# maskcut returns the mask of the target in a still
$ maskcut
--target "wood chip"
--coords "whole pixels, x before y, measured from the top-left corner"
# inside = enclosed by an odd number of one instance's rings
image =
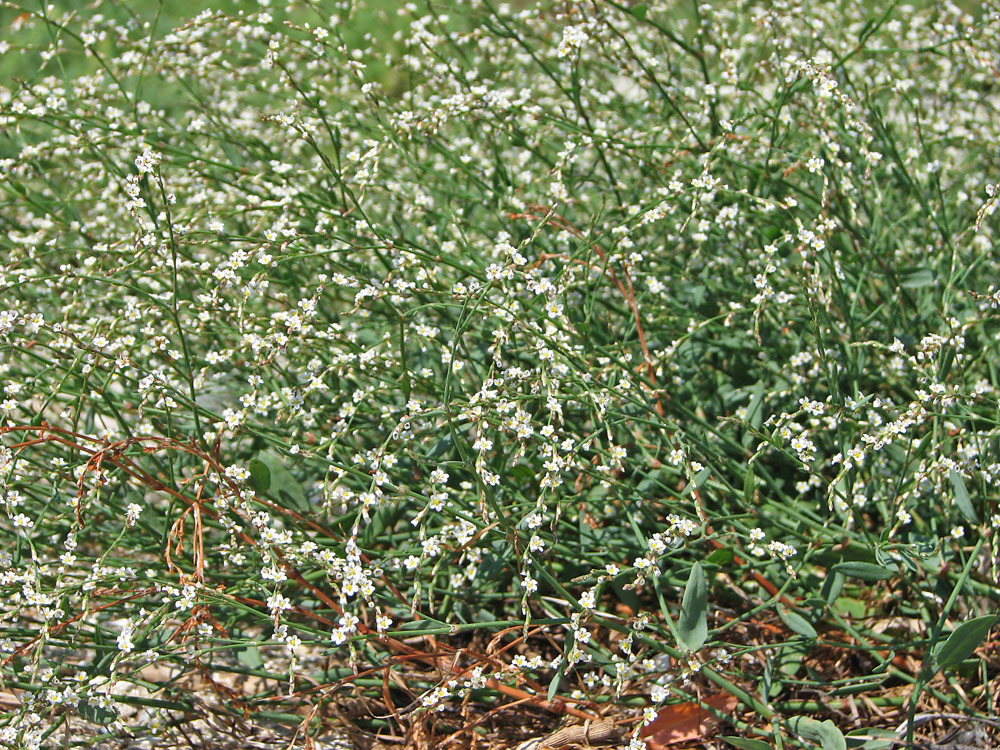
[[[575,745],[586,747],[613,744],[617,743],[621,737],[620,730],[614,722],[609,720],[603,720],[595,722],[589,721],[582,724],[564,727],[545,737],[532,739],[518,745],[517,750],[545,750]]]

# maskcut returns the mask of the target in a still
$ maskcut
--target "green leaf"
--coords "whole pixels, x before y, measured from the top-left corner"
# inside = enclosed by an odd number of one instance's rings
[[[929,268],[920,268],[912,271],[903,275],[901,281],[902,288],[918,288],[931,285],[935,280],[935,275],[933,270]]]
[[[760,740],[736,737],[728,736],[721,736],[720,739],[741,750],[772,750],[772,744]]]
[[[702,487],[708,480],[711,476],[712,471],[711,468],[706,468],[694,475],[692,483],[696,488]]]
[[[256,459],[265,466],[269,473],[269,484],[268,491],[272,497],[287,504],[290,509],[299,512],[306,512],[311,509],[302,486],[288,470],[284,465],[280,457],[270,452],[261,452]]]
[[[796,644],[787,644],[779,648],[777,653],[772,661],[772,668],[776,667],[777,673],[772,677],[777,678],[774,685],[777,689],[775,696],[784,688],[783,677],[794,677],[802,670],[804,659],[812,649],[811,645],[800,642]]]
[[[845,580],[845,576],[831,570],[831,574],[825,579],[821,588],[820,595],[828,605],[833,605],[841,593]]]
[[[938,378],[942,383],[947,377],[955,360],[955,349],[950,347],[942,351],[943,353]]]
[[[446,434],[441,438],[440,438],[432,449],[429,455],[429,459],[437,459],[450,451],[454,446],[454,440],[451,434]]]
[[[836,598],[832,604],[835,610],[843,616],[857,619],[861,619],[868,616],[869,610],[869,603],[856,598],[844,596]]]
[[[863,43],[866,39],[870,31],[874,25],[876,20],[875,18],[871,18],[865,22],[861,29],[858,33],[858,37],[859,43]]]
[[[639,3],[631,7],[630,11],[633,16],[638,20],[643,20],[648,12],[648,8],[647,4],[643,3]]]
[[[504,559],[500,556],[488,552],[484,556],[477,570],[477,578],[481,580],[494,581],[498,579],[505,566]]]
[[[891,579],[895,573],[884,567],[873,563],[862,562],[850,561],[836,564],[831,567],[831,571],[843,574],[844,576],[856,578],[866,581],[876,581]]]
[[[933,663],[937,670],[957,665],[972,655],[975,650],[986,637],[999,618],[995,615],[989,615],[970,620],[959,625],[933,653]]]
[[[849,748],[861,750],[888,750],[896,746],[898,738],[894,731],[880,728],[864,728],[850,731],[845,737]]]
[[[250,484],[253,489],[258,492],[265,492],[269,489],[271,479],[270,471],[265,463],[257,459],[252,459],[249,464],[250,480]]]
[[[766,393],[763,381],[759,381],[753,388],[751,399],[748,405],[746,415],[746,420],[755,430],[759,429],[763,420],[764,411],[763,407]]]
[[[752,466],[748,468],[744,478],[743,489],[743,497],[744,501],[748,507],[752,506],[753,504],[755,489],[755,474]]]
[[[955,503],[962,515],[971,523],[978,523],[978,518],[974,508],[963,478],[959,472],[953,468],[949,470],[949,479],[955,494]]]
[[[787,627],[794,632],[805,637],[813,639],[817,638],[817,632],[811,623],[803,617],[796,613],[786,609],[783,605],[778,605],[777,611],[780,618]]]
[[[636,488],[637,494],[650,494],[658,488],[663,486],[660,481],[661,469],[655,469],[645,476],[639,483]]]
[[[804,716],[790,718],[788,724],[794,734],[820,745],[825,750],[846,750],[846,741],[840,730],[830,720],[820,721]]]
[[[750,429],[745,430],[741,440],[743,447],[749,447],[757,438],[755,431],[759,429],[763,419],[764,409],[765,389],[763,381],[759,381],[754,387],[751,393],[751,397],[747,407],[745,420]]]
[[[638,597],[635,593],[633,589],[624,589],[625,584],[624,580],[613,579],[610,583],[611,589],[619,600],[626,606],[636,612],[640,610],[642,605]]]
[[[252,669],[258,669],[264,666],[261,654],[257,646],[251,645],[245,646],[234,649],[237,659],[242,663]]]
[[[117,717],[117,713],[110,709],[94,706],[85,699],[78,702],[77,709],[80,716],[91,723],[104,726],[113,723]]]
[[[678,635],[685,646],[693,651],[698,651],[708,638],[707,617],[707,585],[704,573],[700,563],[695,563],[691,570],[683,596],[678,626]]]
[[[536,475],[534,470],[529,466],[525,464],[520,464],[509,468],[505,477],[510,487],[522,487],[526,486],[535,479]]]
[[[555,674],[553,676],[550,681],[547,693],[547,700],[552,701],[556,696],[558,692],[566,665],[565,659],[561,659]]]
[[[706,558],[705,562],[709,564],[716,565],[723,567],[728,565],[735,559],[735,554],[733,550],[728,548],[723,547],[715,550]]]
[[[229,144],[222,140],[219,144],[230,164],[237,167],[241,167],[244,165],[245,161],[240,151]]]

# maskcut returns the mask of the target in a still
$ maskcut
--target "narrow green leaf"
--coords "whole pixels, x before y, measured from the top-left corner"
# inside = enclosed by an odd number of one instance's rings
[[[892,730],[877,728],[865,728],[850,731],[845,737],[849,748],[863,750],[888,750],[896,746],[897,734]]]
[[[935,280],[935,275],[933,270],[929,268],[917,269],[903,275],[901,281],[902,288],[918,288],[931,285]]]
[[[811,623],[803,617],[796,613],[786,609],[783,605],[778,605],[777,611],[780,618],[787,627],[794,632],[805,637],[813,639],[817,638],[817,632]]]
[[[946,379],[955,361],[955,349],[950,347],[943,350],[943,354],[940,366],[939,377],[942,382]]]
[[[847,577],[857,578],[866,581],[877,581],[893,578],[894,572],[882,566],[871,563],[850,561],[836,564],[831,567],[831,571],[842,574]]]
[[[648,7],[646,3],[639,3],[631,7],[630,11],[633,16],[638,20],[643,20],[648,12]]]
[[[254,459],[249,462],[250,484],[253,489],[258,492],[266,492],[270,487],[270,471],[265,463],[257,459]]]
[[[954,666],[969,658],[986,637],[992,627],[996,624],[998,617],[994,615],[989,615],[970,620],[959,625],[948,637],[944,643],[933,652],[933,664],[938,669]]]
[[[547,700],[552,701],[557,695],[566,665],[565,659],[560,661],[558,668],[550,681],[547,693]]]
[[[446,434],[436,442],[429,455],[429,459],[437,459],[449,452],[454,446],[454,440],[451,434]]]
[[[763,419],[763,413],[764,399],[766,394],[763,381],[759,381],[754,387],[750,401],[747,408],[746,417],[746,421],[755,429],[759,429]]]
[[[748,467],[748,468],[744,478],[743,489],[743,495],[744,501],[748,507],[752,506],[755,492],[755,474],[752,466]]]
[[[830,720],[820,721],[804,716],[790,718],[788,724],[794,734],[820,745],[825,750],[846,750],[846,741],[840,730]]]
[[[863,43],[867,37],[869,30],[874,26],[876,19],[871,17],[869,20],[865,22],[861,29],[858,33],[858,37],[859,43]]]
[[[954,495],[955,503],[962,515],[971,523],[977,523],[978,519],[963,478],[959,472],[953,468],[949,470],[949,479],[954,491]]]
[[[754,387],[747,408],[745,419],[751,429],[746,430],[742,438],[742,443],[744,447],[748,447],[756,438],[754,431],[759,429],[763,420],[765,392],[763,381],[759,381]]]
[[[772,750],[772,745],[761,740],[752,739],[728,736],[721,736],[720,739],[733,746],[742,750]]]
[[[685,646],[693,651],[699,650],[706,640],[708,635],[707,620],[707,585],[704,573],[700,563],[695,563],[691,570],[683,596],[678,626],[678,635]]]
[[[833,605],[841,593],[845,580],[845,576],[835,571],[831,571],[831,575],[828,575],[821,588],[820,595],[828,605]]]
[[[661,486],[661,469],[654,469],[645,476],[639,483],[636,488],[637,494],[648,494],[654,491]]]

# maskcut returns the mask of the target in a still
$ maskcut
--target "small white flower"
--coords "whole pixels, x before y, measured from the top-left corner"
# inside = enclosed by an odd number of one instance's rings
[[[151,173],[154,171],[156,166],[160,163],[161,155],[147,147],[140,156],[135,158],[135,164],[140,174]]]
[[[126,526],[129,527],[134,526],[138,519],[142,511],[142,507],[136,503],[130,503],[126,508]]]
[[[134,649],[133,637],[135,625],[131,620],[127,620],[121,630],[117,638],[117,644],[119,649],[126,654],[131,653]]]
[[[562,38],[557,51],[559,57],[566,57],[574,51],[579,49],[587,42],[589,38],[585,28],[580,24],[575,26],[568,26],[564,29]]]

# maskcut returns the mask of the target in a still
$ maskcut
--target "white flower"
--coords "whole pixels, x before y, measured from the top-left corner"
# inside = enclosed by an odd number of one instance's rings
[[[140,156],[135,158],[135,164],[140,174],[152,173],[161,160],[161,155],[147,147]]]
[[[289,609],[293,606],[289,599],[279,592],[274,592],[267,600],[267,604],[271,612],[272,616]]]
[[[117,638],[117,643],[118,647],[122,652],[127,654],[132,652],[134,648],[133,637],[135,625],[131,620],[127,620],[121,630]]]
[[[130,503],[126,508],[126,526],[131,527],[136,523],[142,511],[142,507],[136,503]]]
[[[589,38],[584,26],[579,25],[574,26],[568,26],[564,29],[562,38],[557,51],[559,57],[564,57],[570,54],[571,52],[580,48],[587,42]]]
[[[283,569],[277,565],[271,565],[273,566],[268,566],[261,569],[261,576],[266,580],[277,582],[281,582],[287,579],[287,575]]]

